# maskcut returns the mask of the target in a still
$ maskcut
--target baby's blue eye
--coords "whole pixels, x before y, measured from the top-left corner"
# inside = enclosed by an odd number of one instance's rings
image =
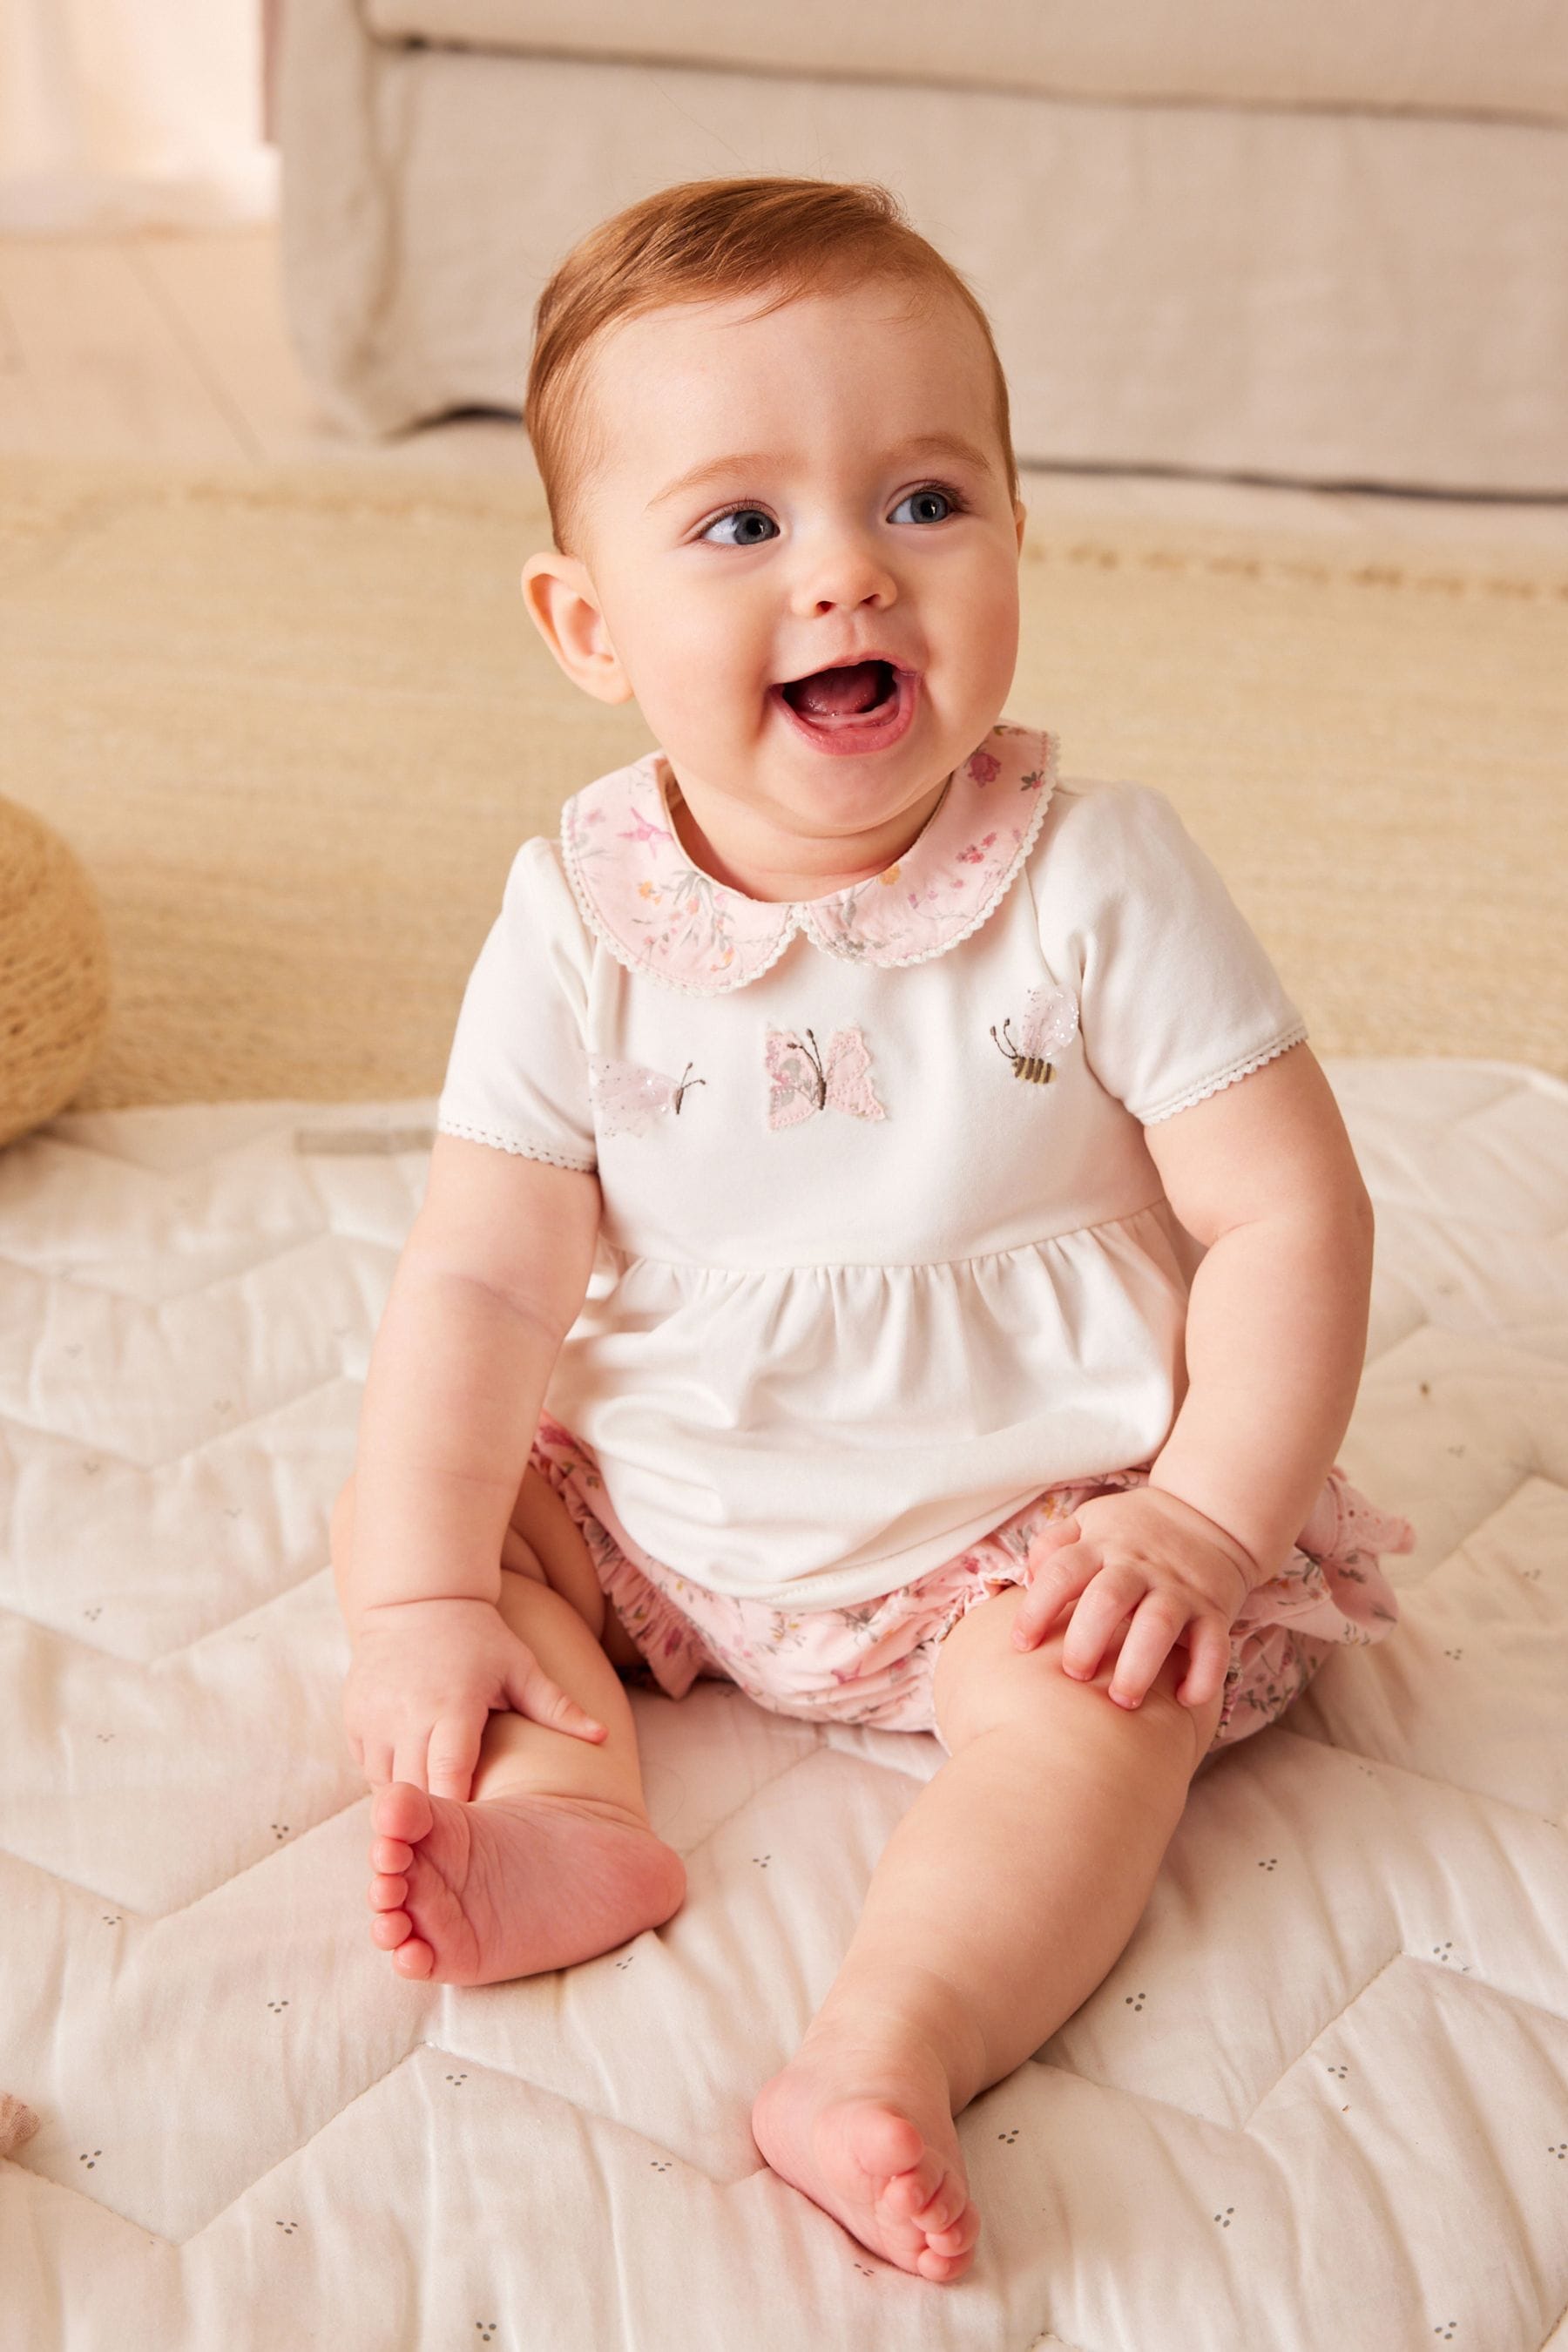
[[[895,520],[901,507],[915,503],[921,509],[914,519],[923,523],[935,522],[947,519],[948,512],[953,509],[954,502],[948,492],[933,486],[928,486],[907,495],[893,511]],[[933,502],[940,508],[941,511],[931,511]]]
[[[700,536],[706,541],[713,540],[723,525],[734,524],[734,532],[716,543],[752,548],[779,534],[777,526],[763,509],[738,506],[716,517]],[[893,509],[891,520],[897,520],[904,507],[916,507],[912,520],[923,524],[937,523],[962,510],[962,501],[952,492],[938,485],[928,485],[906,495]]]
[[[756,521],[767,525],[767,530],[760,535],[748,530],[742,533],[738,530],[735,537],[718,543],[743,546],[752,546],[763,543],[767,536],[777,529],[767,515],[758,509],[738,508],[721,515],[700,534],[703,539],[709,539],[722,524],[734,523],[738,526]]]

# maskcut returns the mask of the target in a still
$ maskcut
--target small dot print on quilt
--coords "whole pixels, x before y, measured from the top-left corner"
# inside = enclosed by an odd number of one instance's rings
[[[341,1734],[345,1645],[328,1557],[331,1506],[353,1465],[364,1360],[420,1198],[434,1103],[244,1103],[62,1115],[0,1154],[0,1453],[7,1497],[0,1557],[0,2011],[7,2020],[0,2117],[0,2263],[16,2342],[196,2352],[493,2344],[499,2352],[689,2352],[699,2338],[758,2352],[854,2352],[931,2332],[1011,2352],[1039,2343],[1152,2352],[1383,2352],[1428,2342],[1471,2352],[1568,2349],[1568,1086],[1513,1064],[1434,1059],[1325,1063],[1377,1213],[1366,1367],[1341,1455],[1353,1486],[1415,1525],[1415,1549],[1384,1559],[1401,1612],[1386,1641],[1340,1643],[1275,1721],[1216,1757],[1194,1783],[1144,1911],[1103,1980],[1040,2050],[969,2104],[956,2128],[983,2231],[973,2272],[949,2291],[894,2272],[761,2164],[748,2120],[761,2084],[789,2058],[851,1934],[879,1853],[942,1759],[931,1737],[771,1716],[733,1685],[700,1677],[680,1703],[627,1684],[652,1823],[687,1866],[687,1903],[664,1927],[549,1977],[467,1990],[396,1980],[364,1933],[367,1793]]]

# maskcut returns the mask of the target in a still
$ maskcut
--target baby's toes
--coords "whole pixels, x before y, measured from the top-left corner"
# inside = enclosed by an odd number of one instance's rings
[[[928,2244],[931,2251],[938,2255],[952,2256],[966,2253],[973,2247],[980,2234],[980,2215],[973,2203],[966,2203],[958,2218],[943,2229],[928,2229]]]
[[[961,2276],[973,2262],[972,2252],[967,2252],[952,2256],[937,2253],[928,2247],[916,2257],[917,2274],[935,2283],[947,2284]]]
[[[376,1790],[373,1801],[372,1824],[381,1837],[413,1846],[429,1833],[435,1816],[428,1795],[413,1783],[395,1781]]]
[[[915,2210],[911,2217],[931,2242],[953,2231],[961,2222],[967,2210],[972,2212],[966,2186],[960,2177],[948,2169],[943,2175],[935,2191],[925,2203]],[[955,2252],[955,2247],[937,2251]]]
[[[407,1913],[399,1907],[376,1912],[371,1922],[372,1940],[382,1949],[390,1952],[395,1951],[411,1936],[413,1924]]]
[[[409,1882],[405,1874],[378,1874],[372,1875],[367,1891],[367,1906],[374,1913],[386,1913],[401,1909],[407,1900]]]
[[[370,1858],[374,1869],[381,1873],[398,1874],[406,1873],[413,1856],[413,1847],[405,1841],[387,1837],[379,1837],[373,1842]]]
[[[372,1939],[391,1957],[395,1969],[405,1978],[422,1979],[430,1977],[434,1967],[434,1953],[430,1946],[413,1932],[413,1923],[402,1909],[377,1914],[372,1924]]]
[[[916,2221],[925,2228],[924,2212],[938,2201],[948,2179],[947,2168],[939,2154],[927,2148],[917,2165],[890,2178],[884,2186],[881,2201],[889,2214],[900,2220]],[[954,2211],[962,2208],[962,2196]]]

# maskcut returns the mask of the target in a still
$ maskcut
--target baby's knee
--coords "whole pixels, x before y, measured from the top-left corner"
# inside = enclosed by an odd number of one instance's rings
[[[1102,1733],[1130,1751],[1143,1752],[1157,1770],[1180,1769],[1188,1780],[1201,1759],[1212,1734],[1211,1710],[1187,1707],[1175,1696],[1187,1664],[1185,1654],[1168,1654],[1136,1709],[1119,1706],[1108,1695],[1127,1627],[1116,1629],[1092,1678],[1080,1681],[1067,1675],[1061,1662],[1068,1624],[1062,1622],[1034,1648],[1021,1653],[1010,1643],[1011,1626],[1024,1598],[1023,1587],[1010,1587],[973,1609],[951,1629],[939,1655],[932,1696],[943,1743],[952,1754],[984,1732],[1005,1727],[1061,1739],[1070,1754],[1088,1753],[1086,1744]]]

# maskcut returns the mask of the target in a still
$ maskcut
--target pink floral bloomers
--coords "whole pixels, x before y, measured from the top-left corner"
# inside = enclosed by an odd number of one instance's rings
[[[765,1709],[810,1720],[936,1732],[931,1685],[941,1641],[962,1616],[1008,1587],[1033,1581],[1026,1554],[1038,1530],[1095,1496],[1146,1484],[1148,1470],[1134,1467],[1048,1488],[980,1540],[910,1585],[855,1607],[794,1612],[712,1593],[645,1554],[618,1524],[590,1448],[543,1413],[530,1461],[560,1496],[583,1535],[599,1580],[645,1662],[627,1677],[679,1700],[700,1675],[731,1681]],[[1407,1553],[1415,1541],[1409,1521],[1379,1510],[1334,1466],[1284,1569],[1248,1595],[1232,1629],[1222,1712],[1207,1756],[1277,1721],[1338,1644],[1365,1645],[1385,1638],[1398,1620],[1398,1599],[1377,1563],[1380,1552]]]

